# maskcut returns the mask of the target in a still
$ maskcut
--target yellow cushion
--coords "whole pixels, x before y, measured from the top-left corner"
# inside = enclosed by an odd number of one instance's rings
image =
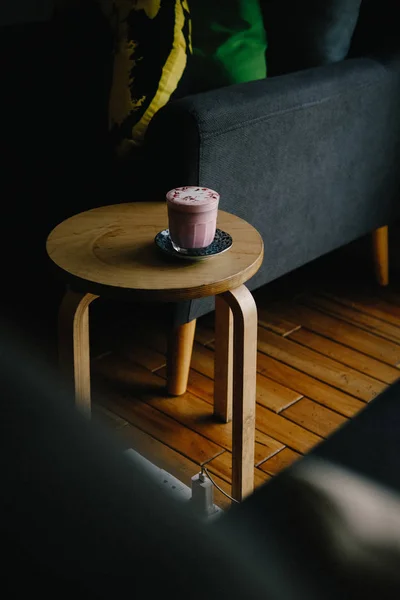
[[[146,130],[154,114],[166,104],[177,87],[186,67],[187,54],[191,49],[189,8],[187,0],[99,0],[103,10],[109,19],[114,31],[115,40],[113,77],[109,105],[109,125],[115,148],[120,155],[126,155],[132,147],[140,145],[143,141]]]

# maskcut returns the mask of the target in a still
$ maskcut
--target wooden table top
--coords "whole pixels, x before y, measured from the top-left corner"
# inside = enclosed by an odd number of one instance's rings
[[[167,256],[155,246],[154,239],[157,233],[168,227],[167,206],[162,202],[142,202],[111,205],[90,210],[76,215],[64,221],[54,228],[47,240],[47,251],[50,258],[61,271],[63,278],[77,291],[87,292],[115,297],[157,301],[181,301],[215,295],[239,286],[249,280],[258,270],[263,260],[263,241],[256,229],[242,219],[224,211],[219,211],[217,226],[231,235],[233,239],[233,246],[221,255],[200,261],[191,261]]]

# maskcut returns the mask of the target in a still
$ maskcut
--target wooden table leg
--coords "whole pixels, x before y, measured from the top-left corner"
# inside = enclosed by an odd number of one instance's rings
[[[68,289],[62,301],[59,312],[59,331],[58,342],[60,367],[70,382],[74,382],[75,401],[77,408],[90,418],[90,357],[89,334],[89,306],[98,296],[89,293],[85,294],[74,292]]]
[[[257,309],[253,296],[243,284],[238,288],[224,293],[220,296],[229,306],[232,311],[233,317],[233,418],[232,461],[232,495],[236,500],[241,501],[254,490],[254,464],[255,430],[256,384],[257,352]]]
[[[226,423],[232,420],[232,400],[233,378],[233,316],[232,311],[228,303],[220,296],[216,296],[215,301],[215,309],[216,313],[215,322],[215,341],[214,345],[215,357],[214,380],[214,415],[218,420]]]

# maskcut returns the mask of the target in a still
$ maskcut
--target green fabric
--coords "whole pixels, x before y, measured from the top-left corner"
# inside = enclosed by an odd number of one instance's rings
[[[191,15],[193,56],[189,64],[190,71],[191,93],[204,90],[265,78],[267,73],[265,52],[266,54],[267,42],[263,19],[259,0],[189,0],[189,6]]]

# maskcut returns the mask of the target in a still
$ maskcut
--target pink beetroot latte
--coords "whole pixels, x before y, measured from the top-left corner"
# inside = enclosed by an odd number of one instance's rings
[[[192,186],[186,186],[173,189],[167,193],[166,198],[168,209],[169,231],[171,239],[174,249],[180,252],[187,250],[204,248],[208,246],[213,242],[215,235],[219,201],[220,195],[212,189]]]

